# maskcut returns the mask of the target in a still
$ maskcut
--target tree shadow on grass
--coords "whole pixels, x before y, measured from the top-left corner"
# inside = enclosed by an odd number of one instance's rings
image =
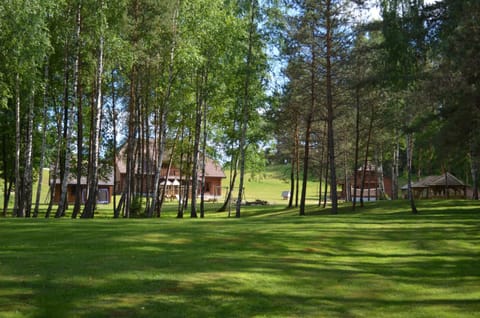
[[[46,317],[248,317],[256,316],[275,317],[339,317],[376,316],[403,313],[409,317],[417,315],[432,316],[435,311],[465,317],[480,310],[480,271],[478,267],[480,232],[478,218],[475,213],[429,216],[433,223],[407,221],[406,215],[394,213],[388,220],[384,214],[372,214],[366,221],[361,214],[337,218],[329,216],[274,218],[252,218],[239,220],[155,221],[45,222],[41,228],[34,221],[11,222],[2,228],[4,236],[0,253],[0,289],[10,307],[1,307],[0,311],[14,312],[17,308],[23,316]]]

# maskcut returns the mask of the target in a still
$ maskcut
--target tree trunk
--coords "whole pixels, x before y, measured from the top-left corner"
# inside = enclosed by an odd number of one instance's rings
[[[325,208],[326,204],[326,196],[328,185],[328,154],[326,154],[325,139],[326,141],[327,128],[326,130],[327,123],[325,122],[323,133],[321,150],[320,157],[320,162],[319,185],[318,206],[320,207],[322,204],[322,200],[324,201],[324,203],[323,207]],[[323,180],[324,167],[325,165],[325,182],[326,183],[322,184]],[[322,199],[322,197],[323,199],[322,189],[324,186],[325,196],[325,200]]]
[[[48,82],[48,71],[49,73],[48,64],[48,59],[45,64],[44,75],[44,81],[45,85],[43,93],[43,112],[42,133],[41,156],[40,154],[39,172],[36,195],[34,212],[32,217],[38,217],[39,211],[39,207],[41,195],[43,178],[44,161],[46,149],[46,141],[47,123],[48,109],[47,105],[48,101],[47,102]]]
[[[299,149],[300,145],[299,136],[300,132],[299,131],[298,122],[296,119],[295,123],[294,136],[293,141],[294,139],[292,158],[291,169],[291,173],[290,180],[291,178],[290,194],[288,208],[293,208],[293,201],[295,198],[295,207],[298,207],[299,191],[298,186],[299,188],[299,159],[300,161],[299,154]]]
[[[136,122],[135,118],[136,116],[136,98],[135,87],[137,79],[137,66],[133,64],[130,76],[130,92],[129,107],[128,114],[129,112],[128,127],[128,135],[126,161],[126,172],[124,188],[123,192],[124,202],[122,207],[124,212],[122,217],[129,218],[130,216],[130,210],[133,193],[133,187],[135,172],[135,165],[134,156],[136,148],[135,128]]]
[[[113,136],[112,140],[113,160],[112,165],[113,163],[113,180],[114,184],[113,189],[113,214],[114,218],[118,218],[120,213],[117,213],[117,202],[116,198],[117,190],[117,140],[116,142],[117,134],[117,121],[116,102],[115,79],[115,72],[113,69],[111,75],[112,76],[111,81],[112,81],[111,85],[112,103],[112,120]]]
[[[338,211],[337,186],[336,181],[335,154],[334,127],[333,128],[334,117],[332,83],[332,67],[331,63],[332,55],[332,35],[333,31],[332,20],[332,14],[331,9],[332,5],[331,0],[327,0],[326,3],[326,76],[326,100],[327,106],[328,138],[327,136],[328,144],[328,151],[330,166],[330,196],[332,204],[332,213],[336,214]]]
[[[311,43],[310,52],[312,56],[310,67],[310,94],[309,107],[306,119],[305,137],[304,144],[303,176],[300,204],[299,215],[303,216],[305,215],[306,197],[307,186],[309,165],[310,149],[310,144],[313,120],[314,112],[316,104],[316,78],[317,71],[316,51],[315,44]],[[311,31],[313,39],[315,37],[315,30],[312,29]]]
[[[399,184],[398,186],[399,166],[399,162],[400,144],[399,139],[398,132],[395,133],[396,142],[393,155],[392,174],[392,200],[397,200],[398,198]]]
[[[245,166],[247,142],[247,134],[249,117],[250,91],[250,73],[253,56],[253,37],[255,30],[255,18],[257,6],[257,0],[250,0],[250,20],[248,40],[248,50],[246,58],[246,73],[245,73],[242,109],[241,134],[239,146],[240,152],[240,173],[238,197],[237,197],[235,218],[239,218],[241,215],[241,210],[242,200],[244,196],[244,188]]]
[[[295,141],[296,137],[294,137],[294,144],[293,151],[291,159],[290,183],[290,189],[289,193],[290,193],[288,200],[288,208],[292,208],[293,206],[293,202],[295,187],[295,171],[297,162],[296,161],[296,143]],[[295,133],[296,135],[297,128],[295,128]]]
[[[2,140],[2,154],[3,158],[2,162],[3,164],[2,168],[4,172],[4,192],[3,211],[2,215],[6,218],[7,214],[8,205],[10,197],[10,193],[11,187],[9,190],[9,184],[11,185],[12,184],[11,179],[13,178],[9,177],[9,168],[7,156],[7,136],[3,133]]]
[[[412,133],[408,133],[407,136],[407,157],[408,187],[408,196],[411,208],[411,212],[414,214],[418,213],[415,203],[414,195],[412,189],[412,176],[411,178],[412,170],[413,146],[413,138]]]
[[[371,106],[371,113],[368,131],[367,134],[367,138],[365,154],[363,168],[361,184],[360,199],[360,203],[361,207],[364,207],[363,192],[364,194],[365,187],[365,183],[366,171],[368,163],[369,151],[373,126],[375,111],[373,106]],[[368,188],[368,197],[370,194],[370,188]]]
[[[305,134],[305,138],[303,168],[303,173],[302,186],[300,204],[300,209],[299,213],[301,217],[305,215],[306,199],[306,194],[308,177],[309,159],[310,142],[311,130],[312,120],[310,117],[307,121],[307,124]]]
[[[325,175],[325,186],[324,193],[323,208],[326,208],[327,202],[328,185],[329,177],[329,171],[330,159],[328,153],[328,148],[327,150],[326,158]]]
[[[67,192],[68,182],[70,175],[70,164],[71,154],[69,150],[71,139],[72,139],[74,122],[74,109],[72,104],[72,109],[68,109],[68,63],[68,41],[65,46],[64,66],[65,70],[64,79],[64,161],[62,166],[60,175],[62,180],[61,185],[61,193],[58,208],[55,216],[56,218],[64,216],[67,208]],[[77,9],[75,39],[75,51],[73,92],[76,94],[78,85],[79,53],[79,45],[81,21],[81,17],[80,13],[81,9],[81,3],[79,3]]]
[[[229,187],[227,191],[226,198],[222,206],[216,211],[219,212],[225,212],[230,206],[233,191],[237,175],[239,161],[237,152],[232,152],[232,154],[230,162],[230,178]],[[229,215],[228,215],[230,218],[230,208],[229,211]]]
[[[356,110],[355,127],[355,147],[353,176],[354,180],[353,189],[354,191],[352,197],[352,209],[354,212],[356,208],[357,192],[357,186],[358,188],[357,180],[358,166],[359,154],[360,132],[360,90],[358,86],[355,89],[355,106]]]
[[[32,83],[32,89],[28,108],[27,121],[27,127],[25,147],[25,158],[23,183],[25,215],[27,217],[31,217],[32,197],[33,191],[32,187],[33,181],[33,136],[34,114],[34,109],[35,91],[34,89],[35,83]]]
[[[470,162],[471,168],[470,166],[472,181],[472,191],[473,189],[472,198],[473,200],[477,200],[479,199],[478,190],[478,157],[475,151],[473,146],[471,146],[470,155]]]
[[[165,186],[163,192],[162,197],[159,201],[159,190],[161,169],[163,161],[163,154],[165,146],[167,130],[167,117],[169,110],[170,99],[174,78],[175,55],[177,39],[177,23],[179,11],[179,0],[177,0],[175,8],[172,17],[172,25],[173,41],[170,50],[170,58],[168,68],[168,79],[166,95],[165,95],[162,108],[160,112],[160,130],[159,128],[160,140],[157,167],[154,184],[153,199],[151,210],[148,212],[152,215],[156,212],[158,217],[160,217],[160,212],[165,193]],[[172,159],[174,154],[172,149],[169,166],[171,166]],[[179,134],[177,130],[177,137]],[[173,147],[175,147],[176,141]]]
[[[15,95],[15,119],[16,125],[15,142],[16,146],[15,153],[15,199],[13,212],[13,216],[22,217],[24,216],[23,209],[20,208],[23,198],[23,194],[21,182],[20,169],[21,141],[21,117],[20,90],[20,77],[18,73],[16,74]]]
[[[100,37],[97,65],[96,84],[96,89],[95,108],[91,110],[93,114],[93,120],[91,124],[91,134],[92,138],[91,151],[91,162],[89,165],[89,175],[90,179],[88,181],[89,186],[88,193],[88,198],[81,217],[84,218],[93,218],[95,212],[98,195],[99,165],[100,139],[101,123],[103,98],[102,89],[104,42],[103,31]],[[100,11],[103,7],[103,1],[100,1]]]
[[[199,78],[200,74],[197,74],[197,80],[196,103],[195,122],[194,133],[194,137],[193,160],[192,168],[191,170],[192,176],[191,183],[192,181],[191,194],[191,209],[190,218],[197,218],[197,207],[198,181],[198,166],[200,143],[200,139],[202,119],[202,110],[203,98],[201,90],[201,86],[200,82],[204,82]]]
[[[203,116],[203,150],[202,161],[201,168],[202,166],[201,185],[201,192],[200,213],[200,217],[204,219],[205,213],[205,184],[206,162],[207,134],[207,105],[205,101],[203,104],[204,111]]]
[[[58,144],[57,151],[53,166],[53,170],[54,171],[50,170],[49,175],[49,202],[47,210],[45,214],[45,218],[49,218],[53,207],[54,196],[55,194],[56,182],[58,175],[59,168],[62,151],[63,138],[62,135],[62,120],[59,110],[58,112],[55,106],[55,116],[57,119],[57,132]]]

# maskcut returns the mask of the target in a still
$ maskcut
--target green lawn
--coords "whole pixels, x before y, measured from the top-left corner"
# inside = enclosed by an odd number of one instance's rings
[[[92,220],[0,218],[0,317],[478,317],[480,312],[480,203],[468,201],[419,201],[420,215],[410,215],[406,202],[383,202],[369,205],[360,212],[352,213],[348,207],[342,207],[339,216],[311,207],[306,218],[296,216],[297,211],[288,211],[279,206],[244,209],[244,219],[225,218],[225,214],[207,214],[207,219],[181,220],[170,218],[125,220],[100,218]]]

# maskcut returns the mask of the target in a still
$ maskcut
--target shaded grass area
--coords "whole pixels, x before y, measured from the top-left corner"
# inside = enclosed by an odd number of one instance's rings
[[[477,317],[480,310],[480,204],[472,201],[431,201],[418,203],[421,215],[410,215],[406,202],[385,202],[370,204],[354,213],[347,205],[342,207],[339,215],[331,215],[329,211],[310,207],[308,217],[297,217],[297,210],[286,210],[281,206],[245,209],[242,219],[229,219],[212,214],[204,220],[177,220],[172,218],[127,220],[96,219],[90,220],[0,219],[0,317]]]

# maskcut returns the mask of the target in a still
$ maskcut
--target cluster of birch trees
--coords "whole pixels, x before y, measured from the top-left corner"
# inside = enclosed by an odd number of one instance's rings
[[[259,27],[263,14],[257,0],[234,1],[208,0],[9,0],[0,2],[0,79],[1,171],[4,182],[4,200],[3,215],[7,214],[11,193],[14,200],[13,215],[20,217],[38,216],[43,167],[51,168],[52,180],[61,179],[61,196],[58,206],[53,206],[52,197],[45,215],[65,216],[67,209],[67,185],[72,178],[76,180],[76,199],[71,217],[93,218],[95,212],[99,178],[110,173],[120,146],[126,145],[127,182],[120,199],[115,201],[115,217],[129,217],[139,212],[137,204],[142,204],[140,213],[150,216],[160,215],[160,173],[166,154],[175,159],[187,178],[197,179],[202,167],[201,158],[231,158],[234,169],[241,168],[240,183],[243,179],[246,153],[256,138],[261,138],[262,124],[259,108],[264,108],[266,68],[265,42]],[[146,169],[156,177],[146,186],[134,176]],[[88,179],[87,201],[82,206],[81,177]],[[191,195],[190,214],[196,218],[198,206],[195,195]],[[142,193],[153,193],[145,203],[138,197]],[[179,218],[187,207],[187,203],[179,205]],[[192,182],[190,192],[197,193],[197,182]],[[39,184],[37,196],[32,193],[35,181]],[[153,143],[155,151],[144,145]],[[236,213],[240,217],[240,203]],[[204,213],[201,201],[200,214]]]

